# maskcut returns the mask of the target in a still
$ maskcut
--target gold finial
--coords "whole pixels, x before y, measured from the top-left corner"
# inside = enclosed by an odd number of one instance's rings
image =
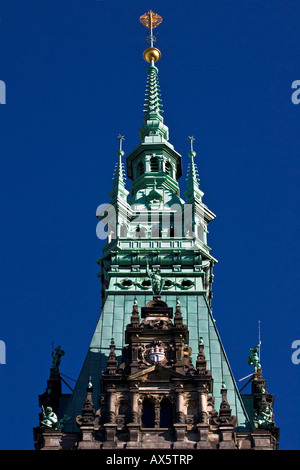
[[[148,62],[154,62],[158,61],[161,57],[161,53],[159,49],[153,47],[153,42],[157,39],[153,35],[153,29],[157,27],[163,20],[161,16],[155,13],[151,10],[148,12],[143,14],[139,19],[142,24],[146,27],[150,29],[150,34],[149,36],[151,47],[145,50],[143,54],[144,59]]]
[[[150,11],[142,15],[139,20],[144,26],[150,29],[150,31],[158,26],[162,21],[163,20],[161,16],[155,13],[150,10]]]

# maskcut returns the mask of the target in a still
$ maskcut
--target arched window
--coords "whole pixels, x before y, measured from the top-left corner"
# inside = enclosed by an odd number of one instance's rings
[[[156,157],[152,157],[150,160],[150,164],[151,172],[158,172],[159,170],[159,166],[158,159]]]
[[[142,427],[145,428],[154,428],[155,415],[155,411],[154,404],[150,399],[145,398],[143,401],[142,408]]]
[[[141,176],[144,172],[144,163],[141,161],[140,161],[137,166],[137,176]]]
[[[163,428],[171,428],[173,425],[173,410],[171,402],[167,399],[165,398],[161,400],[160,407],[160,427]]]

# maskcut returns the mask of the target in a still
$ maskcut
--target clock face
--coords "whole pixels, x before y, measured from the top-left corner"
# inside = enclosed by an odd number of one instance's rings
[[[149,352],[148,353],[148,359],[153,363],[162,362],[165,358],[165,352],[163,347],[157,345],[155,346],[150,348]]]

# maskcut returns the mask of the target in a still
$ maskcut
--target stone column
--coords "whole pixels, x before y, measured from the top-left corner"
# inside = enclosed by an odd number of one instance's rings
[[[114,390],[110,390],[108,393],[108,422],[111,423],[115,423],[116,419],[116,410],[115,412],[116,406],[116,397],[115,392]]]
[[[185,423],[185,418],[183,409],[184,397],[180,390],[178,392],[177,390],[176,405],[176,422],[181,424]]]
[[[145,164],[145,171],[146,173],[151,172],[150,161],[151,157],[150,155],[146,155],[144,158]]]
[[[184,390],[182,385],[176,386],[176,422],[174,425],[176,437],[176,441],[173,448],[181,448],[185,446],[184,441],[186,435],[186,431],[187,427],[185,420],[184,407]]]
[[[127,448],[135,448],[139,447],[139,432],[140,428],[139,411],[139,405],[138,400],[139,396],[138,391],[138,387],[134,387],[136,388],[130,389],[131,409],[131,422],[127,426],[129,433],[129,440],[127,444]]]
[[[135,390],[130,390],[131,394],[130,396],[131,400],[131,422],[133,423],[137,423],[139,422],[138,409],[138,390],[137,390],[133,389]]]
[[[206,391],[200,389],[199,391],[198,389],[198,423],[201,424],[208,424],[207,404],[207,395]]]
[[[155,411],[154,426],[155,428],[159,428],[160,426],[160,401],[161,401],[159,397],[155,397],[154,400],[154,413]]]
[[[116,405],[116,400],[115,389],[109,389],[107,390],[108,400],[108,422],[104,424],[105,434],[105,441],[103,445],[104,448],[116,447],[116,443],[115,439],[117,426],[116,421],[116,411],[115,413]]]
[[[202,389],[198,389],[198,424],[197,424],[199,440],[197,444],[197,448],[209,448],[210,446],[208,441],[209,425],[208,421],[207,404],[207,390],[200,388]]]
[[[161,156],[156,157],[158,158],[158,164],[159,164],[158,166],[159,172],[165,172],[165,163],[164,158],[165,157]]]

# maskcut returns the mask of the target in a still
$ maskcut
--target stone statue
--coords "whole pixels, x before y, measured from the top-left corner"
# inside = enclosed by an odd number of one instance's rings
[[[146,270],[147,274],[150,279],[153,293],[155,295],[160,295],[162,289],[164,285],[164,279],[163,281],[161,274],[160,276],[160,271],[158,268],[156,271],[152,272],[150,272],[148,262]]]
[[[257,346],[251,349],[250,350],[250,354],[248,358],[248,363],[249,365],[253,365],[255,370],[255,374],[257,371],[257,370],[261,368],[261,366],[258,354],[259,349],[261,342],[259,342]]]
[[[58,367],[60,364],[61,358],[65,353],[61,348],[61,346],[57,346],[55,349],[55,353],[53,350],[52,353],[52,359],[53,359],[51,368],[58,368]]]
[[[62,429],[64,428],[64,424],[68,421],[72,419],[70,416],[64,415],[64,417],[58,421],[57,426],[56,424],[56,429]]]
[[[48,406],[45,411],[43,407],[43,413],[42,411],[43,418],[40,422],[40,427],[43,428],[56,428],[58,421],[57,415],[53,412],[52,408]]]
[[[57,415],[54,413],[52,408],[48,406],[45,411],[43,407],[42,408],[42,414],[43,418],[40,422],[40,427],[44,429],[63,429],[65,423],[71,419],[72,418],[66,415],[62,418],[63,419],[58,420]]]
[[[268,428],[272,426],[273,424],[272,418],[273,416],[273,412],[272,408],[269,404],[265,404],[262,408],[261,412],[258,414],[256,413],[253,420],[255,428]]]

